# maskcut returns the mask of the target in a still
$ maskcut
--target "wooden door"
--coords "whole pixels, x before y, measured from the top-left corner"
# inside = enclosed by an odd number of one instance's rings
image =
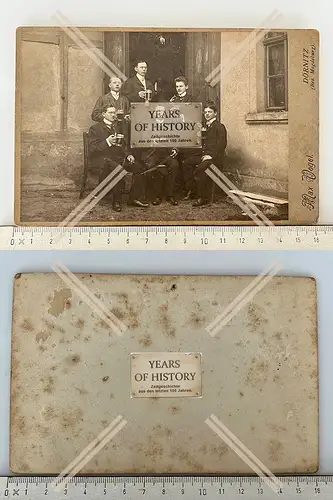
[[[209,77],[213,70],[219,66],[221,62],[221,36],[220,32],[192,32],[187,34],[186,53],[186,75],[188,79],[191,93],[204,103],[208,100],[212,100],[216,104],[219,110],[220,98],[220,81]],[[206,78],[210,79],[210,83],[206,82]]]

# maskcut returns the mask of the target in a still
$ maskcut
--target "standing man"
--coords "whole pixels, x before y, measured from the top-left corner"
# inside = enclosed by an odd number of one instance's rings
[[[123,89],[123,95],[127,97],[130,103],[135,102],[146,102],[146,90],[151,91],[151,99],[154,93],[154,88],[153,83],[146,79],[147,69],[147,62],[138,60],[136,64],[134,69],[136,74],[128,79],[124,84]]]
[[[106,105],[102,111],[103,121],[96,124],[90,127],[88,139],[89,143],[89,150],[92,160],[97,166],[103,165],[103,169],[101,173],[99,181],[102,182],[118,165],[122,165],[126,171],[134,173],[131,194],[132,205],[144,208],[148,207],[148,204],[142,201],[145,193],[145,175],[135,175],[140,174],[146,170],[146,167],[137,162],[134,156],[128,150],[127,143],[128,145],[127,137],[118,133],[116,122],[116,111],[115,107]],[[123,187],[123,178],[111,189],[106,198],[112,197],[112,209],[118,212],[121,212],[121,195]]]
[[[122,111],[124,116],[128,116],[130,109],[128,98],[120,94],[122,83],[120,78],[116,76],[111,76],[109,83],[110,92],[98,98],[92,113],[91,117],[93,121],[99,122],[103,122],[103,110],[106,105],[115,107],[116,111],[120,112]]]
[[[195,102],[197,101],[192,95],[188,93],[188,82],[186,78],[182,76],[180,76],[174,79],[176,89],[176,93],[170,100],[170,102]]]
[[[202,154],[200,161],[194,169],[194,179],[196,183],[198,199],[194,201],[193,206],[198,207],[203,206],[208,204],[212,188],[212,179],[207,175],[205,171],[209,166],[213,164],[222,170],[225,149],[227,145],[227,132],[225,126],[217,121],[217,109],[214,103],[208,102],[204,107],[204,116],[206,123],[206,132],[203,141]]]
[[[187,169],[187,164],[196,166],[201,156],[201,150],[199,151],[195,148],[180,148],[178,152],[179,172],[178,183],[180,187],[180,190],[184,192],[183,199],[185,200],[195,196],[195,183],[192,175],[193,173]],[[176,93],[170,100],[170,102],[179,103],[186,102],[198,102],[188,91],[188,82],[185,76],[180,76],[174,79],[176,89]],[[190,177],[187,176],[188,172],[190,172]]]

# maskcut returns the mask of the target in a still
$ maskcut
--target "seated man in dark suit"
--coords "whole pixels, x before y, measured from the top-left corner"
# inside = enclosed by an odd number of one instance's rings
[[[148,69],[146,61],[140,61],[140,60],[136,63],[135,70],[135,75],[131,77],[124,83],[122,91],[123,95],[127,97],[130,103],[135,102],[144,102],[148,100],[147,98],[146,91],[150,91],[150,100],[152,100],[154,95],[154,88],[153,83],[146,79],[147,69]]]
[[[145,175],[135,175],[140,174],[146,170],[146,167],[137,162],[134,157],[129,151],[127,138],[122,129],[120,134],[117,128],[116,113],[115,107],[106,105],[102,113],[103,117],[103,121],[91,126],[88,134],[89,150],[93,161],[95,165],[103,165],[103,169],[100,176],[100,183],[119,165],[122,165],[126,171],[134,173],[131,194],[131,201],[134,206],[141,207],[148,207],[148,204],[142,201],[145,193]],[[124,183],[122,178],[112,189],[107,198],[112,198],[112,206],[115,211],[121,212],[121,195]]]
[[[91,117],[93,121],[99,122],[103,121],[103,116],[102,112],[106,105],[110,106],[114,106],[117,112],[119,113],[122,111],[123,116],[128,116],[130,111],[130,105],[128,100],[126,96],[121,95],[121,91],[122,83],[120,78],[116,76],[111,76],[109,83],[110,92],[98,98],[92,113]]]
[[[193,202],[193,206],[203,206],[208,204],[213,182],[211,178],[206,174],[205,170],[212,164],[221,169],[223,165],[224,152],[227,145],[227,132],[225,126],[217,121],[217,109],[214,103],[208,102],[204,107],[204,115],[206,123],[206,130],[203,136],[203,142],[201,156],[196,165],[187,165],[187,170],[190,170],[193,178],[196,184],[197,196],[197,200]],[[190,177],[189,171],[187,176]]]
[[[150,185],[150,190],[153,200],[151,205],[160,205],[164,197],[167,202],[175,206],[179,204],[175,198],[175,182],[179,167],[176,157],[178,152],[174,149],[173,150],[166,148],[151,148],[147,150],[141,158],[149,169],[154,169],[151,174],[149,181]]]

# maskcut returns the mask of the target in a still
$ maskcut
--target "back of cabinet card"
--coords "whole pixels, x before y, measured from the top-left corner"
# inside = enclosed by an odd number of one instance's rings
[[[105,440],[97,453],[93,451],[87,460],[80,462],[80,474],[125,473],[249,473],[254,472],[215,431],[212,423],[231,432],[273,473],[303,473],[316,471],[318,467],[318,392],[316,302],[315,281],[309,278],[275,277],[241,306],[235,309],[233,301],[253,282],[254,277],[113,275],[74,275],[75,281],[66,274],[66,283],[58,274],[24,274],[15,276],[12,341],[11,414],[10,460],[12,473],[58,474],[97,438]],[[230,317],[220,316],[229,305]]]

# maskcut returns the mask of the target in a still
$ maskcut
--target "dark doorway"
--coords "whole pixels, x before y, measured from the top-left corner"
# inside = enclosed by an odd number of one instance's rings
[[[134,75],[134,66],[138,60],[147,62],[148,68],[147,78],[154,83],[157,94],[158,101],[168,101],[175,93],[175,88],[174,79],[178,76],[185,76],[185,61],[186,33],[174,32],[163,32],[159,33],[145,32],[129,32],[129,52],[130,76]]]

